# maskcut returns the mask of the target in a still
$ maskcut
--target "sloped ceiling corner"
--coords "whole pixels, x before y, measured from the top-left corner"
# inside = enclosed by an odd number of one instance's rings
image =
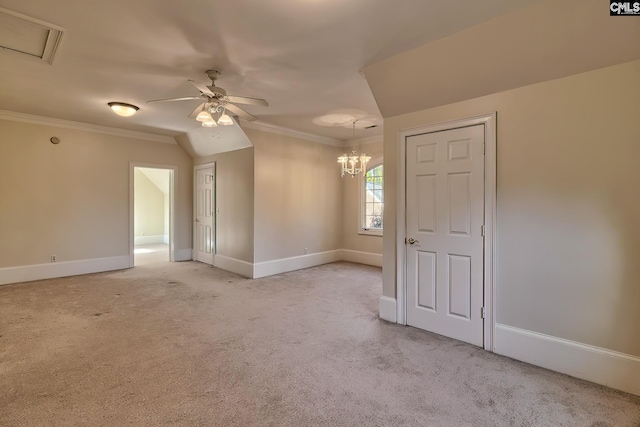
[[[170,170],[165,169],[149,168],[139,168],[140,172],[146,176],[163,194],[168,195],[170,190],[169,188],[170,184]]]
[[[626,62],[640,58],[640,19],[625,17],[610,17],[608,9],[601,0],[544,0],[529,7],[496,18],[487,22],[366,67],[364,73],[383,117],[389,117],[448,104]]]
[[[243,130],[236,122],[233,126],[219,126],[212,128],[198,127],[176,137],[177,144],[193,159],[197,159],[225,152],[237,150],[253,146]]]

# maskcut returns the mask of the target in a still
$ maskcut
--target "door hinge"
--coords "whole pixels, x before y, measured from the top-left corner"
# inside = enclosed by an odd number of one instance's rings
[[[484,319],[486,315],[486,311],[485,307],[481,307],[481,318]]]
[[[482,225],[481,228],[481,236],[484,237],[485,237],[486,226],[484,225]]]

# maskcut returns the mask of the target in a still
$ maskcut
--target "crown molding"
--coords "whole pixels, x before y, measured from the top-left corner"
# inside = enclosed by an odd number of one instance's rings
[[[245,120],[240,120],[239,123],[242,128],[254,129],[263,131],[297,138],[309,141],[332,146],[337,147],[344,147],[343,142],[339,140],[331,138],[295,130],[276,125],[270,124],[265,122],[257,121],[250,122]]]
[[[63,128],[103,134],[131,138],[141,140],[171,144],[177,144],[174,137],[138,131],[130,130],[66,120],[15,112],[4,110],[0,110],[0,119],[39,125],[52,126]]]

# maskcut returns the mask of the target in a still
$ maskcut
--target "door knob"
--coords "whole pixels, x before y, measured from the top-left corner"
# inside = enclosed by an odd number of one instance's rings
[[[417,239],[416,241],[414,238],[409,238],[408,240],[407,238],[407,243],[411,244],[412,245],[416,243],[419,243]]]

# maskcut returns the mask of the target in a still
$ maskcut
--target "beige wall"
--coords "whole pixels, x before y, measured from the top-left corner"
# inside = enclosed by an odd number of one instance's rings
[[[376,236],[359,234],[360,228],[359,220],[360,214],[360,195],[359,180],[363,179],[362,174],[355,177],[346,176],[342,178],[343,194],[343,206],[342,231],[343,235],[342,248],[351,250],[378,254],[382,254],[383,244],[382,236]],[[372,157],[372,162],[383,159],[383,143],[376,143],[363,145],[356,147],[356,151],[360,153],[364,152]],[[351,148],[338,150],[340,153],[351,150]],[[336,174],[339,174],[339,170],[338,165],[335,165]]]
[[[136,168],[134,174],[134,236],[156,236],[165,234],[165,194],[143,174],[140,170]]]
[[[0,247],[0,267],[18,266],[47,263],[51,254],[57,254],[57,262],[127,255],[129,250],[129,163],[134,162],[178,165],[176,194],[175,243],[177,250],[191,248],[192,161],[178,145],[153,142],[70,129],[0,120]],[[48,141],[53,135],[63,140],[58,146]]]
[[[292,137],[246,128],[246,133],[254,146],[255,158],[255,262],[260,262],[303,255],[306,247],[309,254],[337,249],[341,249],[342,213],[342,183],[336,161],[338,152],[335,147],[307,141]]]
[[[219,211],[216,218],[216,254],[248,262],[253,262],[254,256],[254,148],[248,148],[200,158],[194,161],[195,165],[212,162],[216,162],[216,186],[215,193],[216,207]]]
[[[249,262],[261,262],[304,255],[305,247],[309,254],[345,248],[365,252],[382,253],[382,237],[358,235],[357,228],[358,213],[357,182],[347,177],[341,180],[336,158],[343,149],[273,133],[247,128],[245,133],[255,148],[234,151],[195,159],[195,165],[216,161],[216,194],[217,206],[220,210],[217,220],[217,254]],[[382,143],[366,145],[360,148],[378,158],[382,158]],[[344,196],[345,192],[354,192],[354,198],[348,201]]]
[[[497,322],[504,324],[640,356],[638,328],[640,324],[640,200],[638,196],[640,145],[640,61],[628,63],[462,102],[385,119],[385,186],[386,190],[383,285],[383,295],[395,297],[396,231],[390,224],[395,224],[398,152],[398,132],[403,129],[497,111]]]

